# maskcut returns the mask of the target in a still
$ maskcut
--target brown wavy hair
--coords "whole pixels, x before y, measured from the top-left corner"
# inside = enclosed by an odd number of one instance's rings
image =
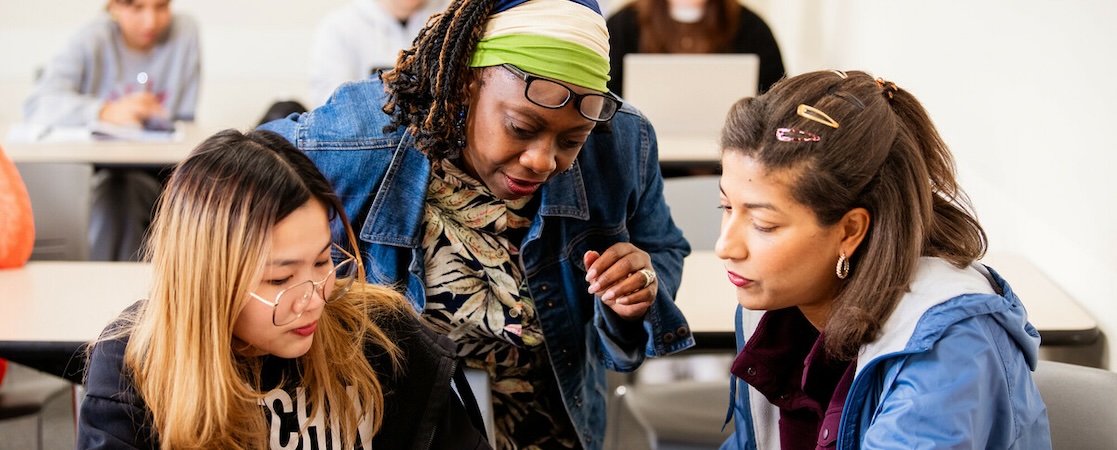
[[[706,1],[702,18],[696,23],[682,23],[674,20],[670,15],[670,6],[667,0],[637,0],[635,6],[641,31],[639,47],[641,53],[724,53],[729,51],[733,40],[738,30],[741,6],[734,0],[710,0]]]
[[[830,356],[846,360],[854,358],[861,346],[876,339],[883,324],[907,289],[921,256],[940,257],[962,268],[983,256],[988,240],[963,190],[957,184],[953,157],[921,104],[913,95],[891,83],[875,79],[865,72],[818,71],[778,81],[766,94],[737,101],[727,118],[720,140],[723,151],[746,154],[771,170],[794,169],[798,175],[791,189],[794,199],[811,209],[822,226],[834,225],[850,209],[864,207],[872,217],[864,242],[850,258],[852,269],[835,300],[825,330],[825,348]],[[836,129],[796,114],[800,104],[811,105],[831,117],[840,125]],[[776,139],[777,128],[792,128],[820,136],[817,142],[787,142]]]

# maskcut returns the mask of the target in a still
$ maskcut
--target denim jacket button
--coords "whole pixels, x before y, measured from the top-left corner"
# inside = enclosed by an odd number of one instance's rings
[[[544,284],[540,286],[540,290],[543,292],[545,292],[549,291],[549,286],[545,284]]]
[[[675,335],[672,333],[665,333],[662,338],[665,343],[670,344],[674,342],[675,340]]]
[[[681,326],[676,330],[676,334],[681,338],[684,338],[689,335],[689,329],[685,326]]]

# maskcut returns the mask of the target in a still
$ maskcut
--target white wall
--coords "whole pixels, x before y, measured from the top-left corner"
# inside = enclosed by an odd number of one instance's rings
[[[1096,318],[1106,336],[1117,336],[1117,177],[1111,173],[1117,165],[1117,85],[1110,81],[1117,73],[1117,3],[1106,0],[943,0],[932,2],[909,0],[747,0],[743,1],[766,18],[780,42],[790,74],[819,69],[864,69],[893,81],[922,99],[957,157],[960,175],[990,236],[992,249],[1022,253],[1049,275]],[[199,119],[249,128],[276,97],[305,98],[308,44],[314,25],[326,11],[348,0],[303,1],[289,0],[261,1],[179,0],[172,8],[190,13],[202,23],[204,77]],[[101,3],[46,0],[33,3],[0,0],[0,123],[17,120],[34,68],[60,49],[72,31],[101,9]],[[1107,345],[1105,365],[1112,368],[1117,346]],[[626,0],[612,0],[605,9],[613,9]]]
[[[1117,3],[1101,0],[914,1],[910,0],[779,0],[759,3],[784,49],[790,73],[832,68],[866,70],[897,83],[921,99],[956,156],[962,183],[969,192],[990,237],[990,249],[1020,252],[1043,270],[1095,317],[1106,336],[1117,336],[1117,178],[1113,173],[1117,163],[1117,85],[1112,82],[1117,69]],[[1117,347],[1109,343],[1103,351],[1103,366],[1113,369]]]

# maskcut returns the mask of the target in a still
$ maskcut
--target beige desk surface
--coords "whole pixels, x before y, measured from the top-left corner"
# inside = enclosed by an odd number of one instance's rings
[[[182,122],[183,139],[172,142],[141,142],[117,140],[101,140],[85,142],[4,142],[4,151],[11,160],[17,163],[78,163],[113,164],[168,165],[178,163],[200,142],[211,135],[225,128],[198,124],[190,122]],[[9,124],[3,127],[3,136],[8,136],[8,129],[15,125]]]
[[[199,143],[207,137],[228,127],[183,122],[183,139],[175,142],[138,142],[115,140],[80,142],[4,142],[3,149],[10,159],[18,163],[84,163],[107,164],[153,164],[167,165],[179,162]],[[676,136],[657,136],[660,161],[664,163],[691,162],[715,164],[720,161],[720,151],[716,136],[701,136],[680,135]],[[0,125],[0,136],[7,136],[9,130],[14,124]]]
[[[4,305],[0,320],[0,341],[71,342],[86,341],[94,337],[121,311],[136,300],[145,297],[150,280],[150,267],[143,263],[34,261],[19,269],[0,270],[0,290]],[[1042,333],[1096,333],[1097,323],[1092,317],[1025,259],[1010,253],[988,256],[984,261],[1009,280],[1028,310],[1029,320]],[[676,302],[683,311],[695,333],[732,333],[736,306],[735,287],[729,283],[722,262],[710,250],[692,253],[685,261],[683,279]]]
[[[33,261],[19,269],[0,270],[0,301],[3,305],[0,315],[0,341],[47,342],[84,342],[94,338],[124,309],[139,299],[146,297],[150,279],[150,266],[145,263],[115,262],[89,262]]]
[[[1022,257],[1012,254],[991,254],[982,261],[1004,277],[1011,285],[1027,309],[1029,320],[1040,332],[1045,344],[1057,343],[1072,344],[1076,342],[1073,338],[1079,334],[1095,336],[1097,332],[1097,322],[1072,299],[1034,266]],[[676,303],[684,313],[694,333],[733,333],[736,301],[735,287],[729,282],[722,261],[710,251],[697,251],[685,259],[683,277]]]
[[[666,163],[677,162],[699,162],[716,163],[720,162],[720,149],[717,136],[677,135],[657,135],[659,160]]]

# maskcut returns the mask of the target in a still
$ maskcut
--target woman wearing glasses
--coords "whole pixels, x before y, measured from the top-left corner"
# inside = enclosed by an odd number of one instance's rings
[[[160,202],[147,251],[153,267],[151,296],[127,310],[91,348],[78,432],[78,448],[428,448],[489,448],[475,426],[480,415],[469,416],[449,384],[458,364],[450,341],[425,329],[398,292],[353,281],[363,276],[363,267],[345,248],[355,241],[339,201],[311,161],[282,138],[266,131],[243,134],[231,129],[206,140],[176,169]],[[332,244],[331,225],[342,237],[343,245]],[[472,398],[468,390],[461,390],[467,405]]]
[[[601,448],[605,427],[605,370],[634,371],[646,357],[670,354],[694,345],[688,326],[673,301],[689,246],[671,220],[663,195],[653,129],[641,115],[608,92],[608,32],[594,0],[457,0],[431,22],[391,71],[376,79],[342,85],[324,106],[296,118],[269,123],[264,128],[278,131],[305,151],[333,183],[358,231],[369,282],[398,286],[429,325],[452,338],[469,365],[487,370],[491,376],[497,447]]]

